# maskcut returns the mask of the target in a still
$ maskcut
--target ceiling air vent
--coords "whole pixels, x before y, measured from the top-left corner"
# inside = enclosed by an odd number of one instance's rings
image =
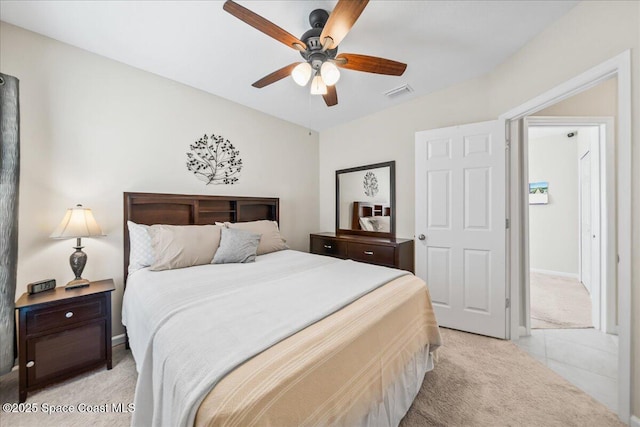
[[[399,97],[399,96],[413,92],[413,88],[407,84],[404,84],[404,85],[397,87],[386,92],[385,91],[385,96],[392,99]]]

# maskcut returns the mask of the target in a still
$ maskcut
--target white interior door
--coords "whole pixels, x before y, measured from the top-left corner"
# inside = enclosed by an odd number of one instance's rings
[[[416,234],[418,238],[416,246],[416,272],[428,285],[438,321],[442,326],[500,338],[506,337],[505,256],[505,187],[505,129],[503,121],[492,121],[425,131],[416,133]]]
[[[606,292],[603,292],[601,246],[601,184],[600,151],[606,137],[599,127],[591,127],[585,132],[579,133],[578,159],[579,193],[579,234],[580,238],[579,257],[579,272],[581,281],[590,294],[592,305],[592,321],[595,328],[599,329],[606,327],[607,311],[605,307],[607,299]]]
[[[592,274],[592,210],[591,206],[592,202],[591,153],[589,149],[579,160],[579,185],[580,245],[580,280],[591,295],[592,292],[591,280]]]

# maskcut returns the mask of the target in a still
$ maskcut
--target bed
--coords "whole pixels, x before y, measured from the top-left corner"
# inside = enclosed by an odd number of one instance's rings
[[[354,200],[352,210],[351,229],[354,230],[373,231],[378,232],[389,233],[391,225],[390,223],[391,217],[391,206],[387,203],[382,202],[378,203],[357,201]]]
[[[425,372],[433,368],[432,354],[441,343],[427,288],[421,280],[407,272],[288,250],[259,255],[254,263],[199,266],[158,272],[141,269],[127,277],[129,258],[129,236],[126,220],[142,224],[204,225],[219,222],[243,222],[261,220],[279,221],[279,200],[274,198],[254,198],[219,196],[192,196],[142,193],[124,193],[124,238],[126,287],[123,305],[123,322],[127,329],[127,341],[135,359],[138,372],[133,425],[239,426],[262,425],[282,426],[315,425],[374,426],[397,425],[408,409],[421,386]]]

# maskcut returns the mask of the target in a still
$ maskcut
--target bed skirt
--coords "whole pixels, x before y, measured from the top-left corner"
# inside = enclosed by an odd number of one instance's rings
[[[408,411],[420,390],[426,373],[434,369],[433,354],[429,350],[428,344],[412,358],[398,377],[384,392],[382,401],[373,405],[368,413],[354,426],[363,427],[396,427]]]

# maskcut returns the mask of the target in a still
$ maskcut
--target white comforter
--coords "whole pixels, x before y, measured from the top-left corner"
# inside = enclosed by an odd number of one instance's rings
[[[256,263],[209,265],[159,272],[140,270],[129,276],[123,304],[123,322],[127,327],[131,347],[139,373],[135,398],[136,409],[132,421],[133,426],[191,426],[200,403],[217,382],[236,367],[248,359],[291,335],[342,308],[365,294],[406,273],[398,270],[287,250],[257,257]]]

